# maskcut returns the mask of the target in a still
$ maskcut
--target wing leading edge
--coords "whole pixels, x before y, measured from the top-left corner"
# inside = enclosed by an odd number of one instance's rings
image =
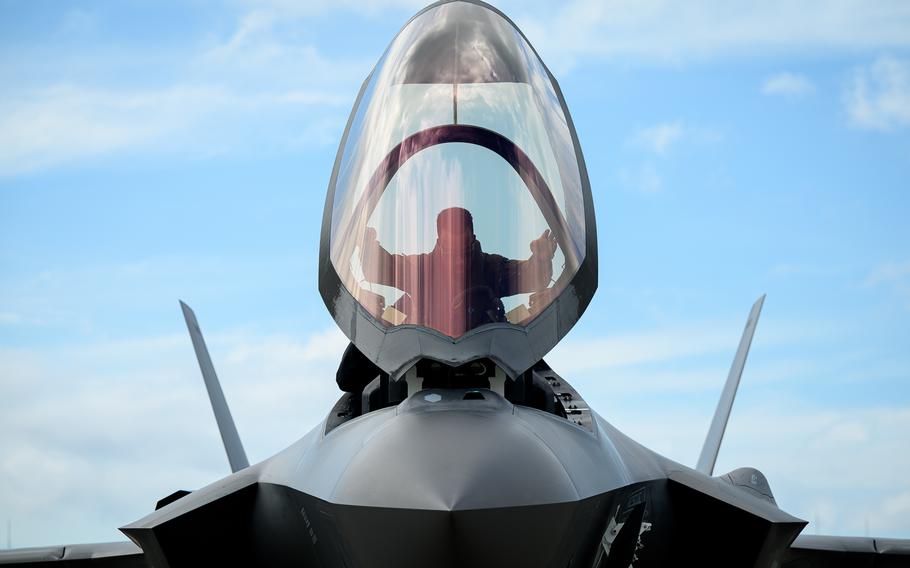
[[[795,539],[782,563],[782,568],[813,568],[817,567],[836,568],[873,567],[878,568],[910,566],[910,539],[896,539],[865,537],[850,537],[815,535],[800,535]]]
[[[87,568],[103,566],[107,568],[148,568],[149,566],[141,549],[133,543],[128,541],[118,542],[69,545],[15,549],[6,551],[0,551],[0,565],[7,567],[26,567],[41,566],[51,563],[61,562],[63,566],[83,567]]]

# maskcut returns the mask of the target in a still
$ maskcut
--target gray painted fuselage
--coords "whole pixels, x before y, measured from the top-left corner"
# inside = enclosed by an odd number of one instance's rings
[[[767,523],[784,523],[791,529],[776,544],[784,549],[803,525],[771,504],[656,454],[626,437],[595,414],[591,429],[544,411],[513,404],[489,389],[431,389],[418,391],[397,406],[371,412],[326,431],[326,421],[282,453],[180,499],[122,529],[142,547],[152,565],[186,566],[220,559],[272,566],[505,566],[575,567],[610,566],[609,559],[638,557],[637,566],[658,565],[672,558],[731,559],[729,549],[719,556],[691,556],[690,531],[701,515],[698,505],[681,520],[672,504],[703,499],[705,516],[730,507],[742,511],[742,518],[761,518]],[[753,565],[767,539],[757,530],[742,554]],[[715,535],[732,528],[717,527]],[[635,527],[622,531],[628,520]]]

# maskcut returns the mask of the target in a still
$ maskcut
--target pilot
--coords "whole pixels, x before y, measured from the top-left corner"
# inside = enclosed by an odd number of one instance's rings
[[[364,277],[372,282],[397,288],[405,293],[393,306],[408,317],[404,323],[429,326],[455,338],[481,324],[506,321],[501,298],[521,293],[531,293],[545,289],[552,279],[552,261],[557,245],[556,237],[548,229],[530,243],[531,255],[527,260],[512,260],[496,254],[485,253],[474,233],[472,214],[464,208],[453,207],[442,210],[437,217],[437,242],[429,253],[407,255],[391,254],[378,243],[375,229],[367,227],[362,250]]]

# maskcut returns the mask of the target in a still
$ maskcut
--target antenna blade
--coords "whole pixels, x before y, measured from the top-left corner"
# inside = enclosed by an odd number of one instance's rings
[[[740,342],[717,406],[715,413],[696,466],[696,470],[712,476],[715,464],[746,360],[765,297],[764,293],[753,305],[750,313]]]
[[[188,305],[180,301],[181,306],[208,394],[232,472],[236,472],[249,466],[248,461],[218,379],[194,312]]]

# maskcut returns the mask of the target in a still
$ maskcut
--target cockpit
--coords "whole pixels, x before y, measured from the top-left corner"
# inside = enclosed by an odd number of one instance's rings
[[[585,224],[578,164],[567,120],[546,71],[519,31],[488,7],[454,1],[423,12],[403,29],[373,71],[355,108],[337,168],[331,222],[331,261],[348,293],[384,327],[411,325],[432,329],[454,339],[485,324],[527,325],[551,303],[578,269],[585,253]]]
[[[399,32],[361,88],[340,145],[328,190],[320,251],[320,293],[335,321],[366,358],[397,379],[421,358],[457,367],[486,357],[513,378],[539,361],[577,321],[596,290],[596,236],[590,188],[575,130],[558,85],[521,32],[502,13],[480,1],[437,2],[420,12]]]

